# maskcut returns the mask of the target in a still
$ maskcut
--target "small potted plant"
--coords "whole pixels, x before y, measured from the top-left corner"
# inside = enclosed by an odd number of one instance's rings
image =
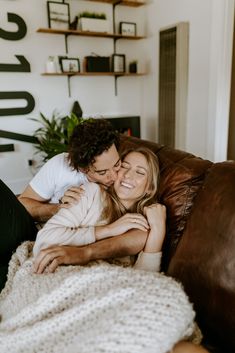
[[[78,29],[82,31],[100,32],[107,33],[109,30],[109,22],[106,17],[106,13],[98,13],[94,12],[84,11],[78,15]]]
[[[138,64],[137,60],[134,60],[130,62],[129,65],[129,72],[132,73],[137,73],[137,64]]]

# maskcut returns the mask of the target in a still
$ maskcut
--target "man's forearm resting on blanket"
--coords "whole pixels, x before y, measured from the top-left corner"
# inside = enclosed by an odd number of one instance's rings
[[[59,265],[84,265],[93,260],[104,259],[115,257],[120,257],[128,255],[134,255],[140,252],[144,247],[148,236],[147,232],[142,231],[134,229],[136,230],[131,230],[124,234],[114,237],[105,239],[82,247],[66,246],[54,246],[47,249],[43,249],[35,259],[34,270],[37,273],[42,273],[47,266],[47,272],[54,272]]]

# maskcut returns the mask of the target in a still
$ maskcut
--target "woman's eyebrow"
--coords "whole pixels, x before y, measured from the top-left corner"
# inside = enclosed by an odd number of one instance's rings
[[[136,167],[142,169],[147,172],[149,171],[145,168],[145,167],[137,165]],[[126,161],[122,161],[122,163],[127,163],[125,164],[132,165],[130,163]]]

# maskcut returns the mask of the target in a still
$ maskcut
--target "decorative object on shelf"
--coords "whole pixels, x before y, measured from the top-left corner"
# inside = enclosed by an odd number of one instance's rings
[[[63,72],[67,72],[71,73],[72,72],[77,73],[75,72],[80,72],[80,62],[79,58],[63,58],[63,56],[60,60],[61,70]]]
[[[51,1],[47,1],[48,17],[48,22],[49,28],[56,29],[61,29],[61,30],[65,29],[65,30],[69,29],[70,19],[70,10],[69,5],[68,3],[64,3]]]
[[[112,57],[112,71],[115,73],[124,73],[126,71],[125,68],[125,55],[123,54],[113,54]]]
[[[57,67],[56,63],[55,58],[54,56],[49,56],[47,61],[46,64],[46,73],[56,73],[57,71]]]
[[[69,29],[72,30],[77,30],[78,26],[78,16],[75,16],[74,21],[71,22],[69,26]]]
[[[131,36],[135,36],[137,35],[136,24],[137,23],[127,22],[120,22],[119,29],[120,34],[125,35]]]
[[[83,113],[83,112],[80,105],[78,101],[75,101],[73,105],[71,113],[76,115],[78,118],[82,117]]]
[[[85,11],[81,13],[80,13],[78,17],[78,29],[82,31],[100,32],[104,33],[108,33],[109,29],[109,22],[106,18],[106,14],[104,13],[98,13]]]
[[[137,64],[138,64],[137,60],[134,60],[130,62],[129,65],[129,72],[132,73],[137,73]]]
[[[84,59],[84,71],[87,72],[110,72],[110,57],[102,56],[93,55],[89,56],[86,56]]]

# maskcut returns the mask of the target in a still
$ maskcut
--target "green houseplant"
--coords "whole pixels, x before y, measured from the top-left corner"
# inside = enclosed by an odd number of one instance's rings
[[[104,13],[98,13],[94,12],[84,11],[78,15],[78,27],[81,31],[85,31],[100,32],[107,33],[109,30],[109,22],[106,18],[106,14]]]
[[[106,14],[104,13],[91,12],[87,11],[82,11],[84,12],[79,13],[78,18],[88,18],[103,19],[105,20],[106,18]]]
[[[67,152],[68,148],[68,143],[74,128],[77,125],[84,122],[87,119],[80,117],[79,118],[73,113],[70,115],[62,117],[57,113],[55,111],[52,115],[51,119],[47,118],[44,114],[40,113],[40,118],[36,119],[32,118],[32,120],[38,122],[43,125],[34,131],[34,137],[39,141],[34,146],[38,152],[35,153],[41,153],[43,158],[43,162],[45,162],[49,159],[58,154],[63,152]]]

